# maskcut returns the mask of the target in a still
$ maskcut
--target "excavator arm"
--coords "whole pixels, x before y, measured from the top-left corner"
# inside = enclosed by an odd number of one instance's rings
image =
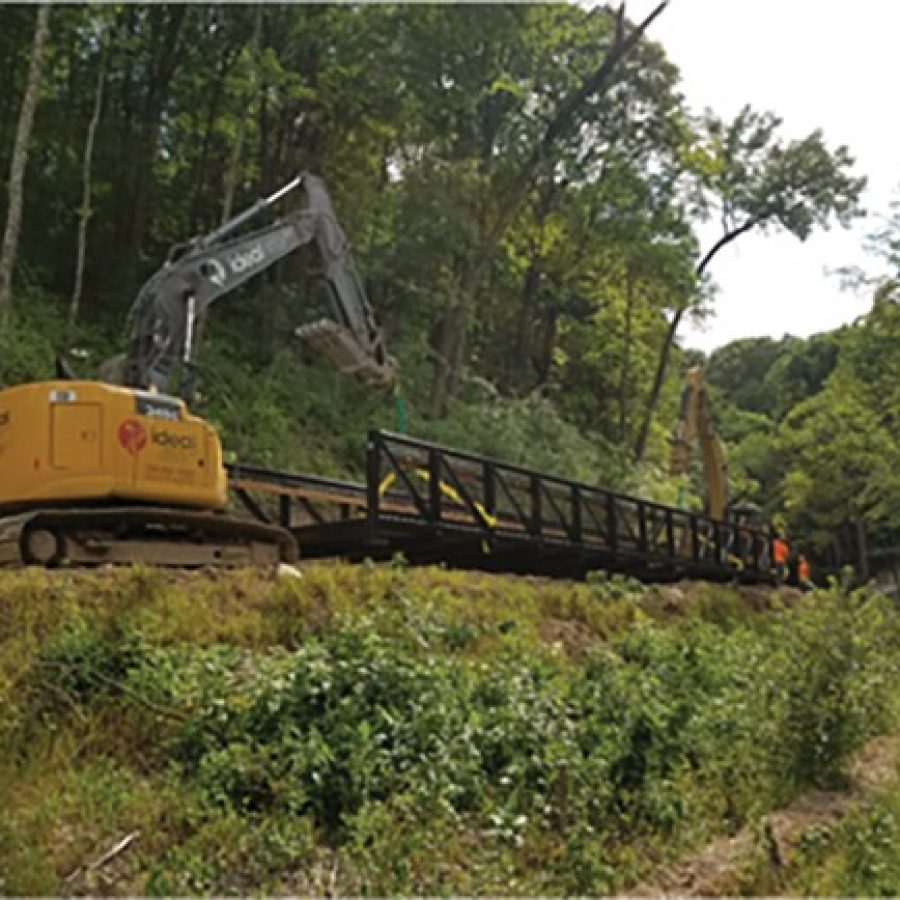
[[[303,246],[314,243],[322,263],[323,273],[335,319],[323,319],[296,329],[297,335],[331,357],[339,368],[374,386],[387,386],[394,380],[396,364],[386,353],[383,337],[351,256],[349,243],[337,220],[324,182],[314,175],[302,174],[270,196],[262,199],[209,234],[174,248],[164,266],[144,284],[129,314],[127,348],[118,380],[127,385],[171,393],[176,371],[182,369],[181,394],[187,400],[192,388],[191,366],[195,339],[195,321],[214,303]],[[240,228],[299,186],[303,188],[306,204],[274,223],[235,237]]]
[[[707,512],[713,519],[724,520],[728,499],[727,465],[722,447],[714,430],[710,404],[700,368],[695,366],[686,373],[681,399],[679,418],[672,441],[670,464],[670,473],[675,476],[683,475],[687,471],[695,443],[699,446],[707,489]]]

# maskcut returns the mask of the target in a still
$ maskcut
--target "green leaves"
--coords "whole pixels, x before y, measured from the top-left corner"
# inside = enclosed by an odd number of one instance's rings
[[[478,820],[492,837],[519,847],[528,832],[576,821],[602,832],[626,835],[647,829],[660,834],[678,828],[687,815],[702,815],[682,793],[697,778],[710,789],[732,791],[733,815],[741,818],[767,791],[773,799],[797,784],[824,778],[879,722],[884,710],[882,667],[897,636],[896,617],[874,600],[862,605],[822,594],[809,607],[756,629],[692,621],[666,631],[646,623],[569,673],[546,662],[511,656],[472,666],[455,657],[413,653],[376,634],[350,629],[334,632],[291,653],[235,653],[226,648],[158,650],[128,677],[131,692],[162,672],[174,692],[167,702],[190,712],[171,737],[171,752],[186,783],[200,785],[213,804],[242,815],[288,812],[309,816],[341,841],[363,810],[399,797],[414,798],[418,810]]]
[[[819,542],[830,543],[842,526],[864,523],[871,529],[900,527],[900,517],[896,513],[900,492],[896,471],[900,402],[896,349],[900,344],[900,315],[889,285],[878,293],[871,313],[841,334],[838,344],[840,354],[835,368],[816,394],[794,406],[781,426],[779,445],[789,469],[785,481],[786,501],[794,512],[798,528],[811,530]]]
[[[831,150],[826,146],[822,131],[817,129],[804,138],[784,143],[777,134],[782,121],[770,112],[758,113],[746,105],[731,122],[725,122],[709,111],[701,121],[698,142],[681,150],[682,162],[697,181],[699,190],[697,210],[706,217],[718,212],[726,235],[749,224],[764,229],[778,225],[804,241],[815,227],[827,227],[832,219],[845,226],[861,214],[859,202],[867,178],[852,174],[854,159],[844,145]]]
[[[49,375],[53,354],[70,340],[57,323],[69,294],[84,141],[101,61],[100,31],[108,42],[85,275],[85,319],[90,325],[78,336],[99,362],[117,350],[123,319],[142,280],[176,243],[220,222],[224,206],[237,209],[304,169],[324,173],[403,377],[413,431],[589,480],[633,486],[671,500],[676,488],[662,475],[676,404],[676,379],[652,376],[662,346],[665,361],[684,311],[702,315],[713,302],[704,259],[692,226],[698,217],[722,220],[724,243],[751,229],[782,228],[799,237],[857,215],[863,182],[846,147],[833,148],[820,131],[789,141],[776,114],[744,108],[729,122],[711,112],[695,117],[679,89],[678,73],[659,44],[641,39],[599,92],[578,93],[615,43],[616,14],[569,5],[234,5],[60,8],[55,30],[57,49],[34,134],[17,318],[0,340],[0,377],[10,382]],[[345,475],[358,470],[366,427],[393,425],[389,401],[357,391],[302,355],[291,333],[318,306],[311,263],[298,254],[214,312],[200,349],[206,396],[197,410],[219,426],[229,449],[246,460]],[[837,364],[838,342],[829,338],[794,346],[743,348],[734,364],[722,358],[722,379],[738,404],[779,422],[798,402],[821,389]],[[896,441],[896,323],[883,311],[840,351],[853,356],[853,379],[881,429]],[[763,423],[734,414],[724,428],[735,441],[737,485],[777,504],[782,473]],[[20,96],[32,31],[32,15],[9,8],[0,42],[8,65],[0,98]],[[0,124],[0,157],[11,150],[13,114],[7,108]],[[875,241],[888,261],[897,255],[890,221]],[[817,491],[795,470],[790,491],[794,502]],[[649,468],[635,472],[630,447],[643,448],[650,435]],[[897,475],[880,465],[887,498],[895,498]],[[784,444],[800,469],[801,444]],[[883,499],[876,514],[881,522],[893,499]]]

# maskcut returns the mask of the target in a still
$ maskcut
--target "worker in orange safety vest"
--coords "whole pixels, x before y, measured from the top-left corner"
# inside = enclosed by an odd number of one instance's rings
[[[780,535],[773,538],[772,543],[772,557],[775,569],[775,580],[776,586],[781,586],[785,580],[787,569],[787,565],[790,551],[789,544]]]
[[[804,554],[798,555],[797,572],[797,577],[800,587],[804,590],[812,590],[814,586],[811,579],[811,567]]]

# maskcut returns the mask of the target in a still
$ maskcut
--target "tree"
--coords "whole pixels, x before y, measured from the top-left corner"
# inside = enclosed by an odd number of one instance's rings
[[[843,526],[850,525],[855,536],[857,562],[864,577],[866,573],[866,531],[882,518],[885,485],[897,482],[892,473],[895,444],[866,401],[862,385],[848,373],[836,373],[822,392],[798,405],[787,417],[780,430],[779,445],[788,467],[785,482],[785,503],[797,531],[820,549],[834,545]]]
[[[821,390],[796,405],[780,424],[778,444],[788,469],[785,479],[785,495],[794,523],[821,543],[833,542],[836,535],[848,526],[853,535],[856,561],[865,577],[867,534],[879,532],[900,534],[900,476],[896,467],[897,447],[900,442],[900,360],[896,351],[900,343],[900,306],[897,283],[886,282],[876,291],[871,312],[840,332],[838,363]]]
[[[676,341],[679,317],[706,309],[715,254],[747,229],[788,228],[799,235],[849,213],[855,187],[846,161],[816,142],[780,141],[774,118],[747,113],[735,125],[691,117],[665,50],[614,7],[589,12],[578,4],[398,5],[126,5],[110,9],[105,57],[97,41],[97,7],[61,7],[52,13],[54,64],[47,66],[29,145],[26,215],[22,219],[17,272],[27,267],[34,290],[3,338],[2,371],[17,379],[45,376],[73,296],[83,345],[97,359],[109,356],[139,284],[179,245],[304,169],[324,175],[393,354],[400,360],[411,424],[422,436],[543,465],[558,457],[560,470],[672,498],[663,468],[677,402],[678,382],[659,370],[661,347],[671,351],[670,370],[690,357]],[[297,253],[253,283],[242,297],[218,306],[198,360],[210,373],[203,413],[225,416],[225,436],[255,454],[277,451],[279,464],[328,466],[336,474],[356,453],[364,427],[392,423],[390,403],[356,393],[295,344],[292,326],[319,315],[314,254]],[[774,506],[786,492],[773,437],[786,415],[824,390],[840,367],[878,429],[898,443],[893,305],[881,303],[864,322],[823,338],[742,344],[712,357],[707,379],[722,390],[714,405],[738,489]],[[36,27],[32,9],[10,6],[0,37],[0,164],[9,168]],[[233,407],[227,395],[265,372],[263,414]],[[724,237],[703,258],[692,226],[702,215],[721,218]],[[887,527],[890,517],[878,507],[867,513],[870,527]],[[632,456],[650,416],[641,466]],[[425,416],[441,397],[453,416]],[[353,448],[347,453],[304,453],[301,448]],[[891,226],[881,249],[900,245]]]
[[[253,32],[249,47],[246,51],[246,93],[242,99],[244,107],[241,111],[238,124],[237,134],[234,140],[225,176],[224,185],[223,209],[221,220],[223,224],[231,217],[235,191],[238,180],[249,115],[256,98],[257,88],[257,74],[259,47],[262,24],[262,6],[256,8]]]
[[[759,114],[746,107],[728,125],[711,113],[706,114],[699,141],[684,151],[685,166],[694,176],[693,200],[695,209],[704,219],[716,213],[722,223],[722,234],[696,264],[695,274],[698,290],[718,252],[751,230],[783,229],[804,241],[816,227],[828,227],[832,219],[844,226],[861,213],[859,199],[867,180],[850,173],[854,161],[844,145],[830,152],[819,129],[802,139],[784,145],[776,134],[781,121],[771,113]],[[656,370],[634,451],[637,460],[643,457],[650,425],[680,324],[691,303],[675,307],[659,356]]]
[[[639,25],[627,30],[623,4],[615,15],[611,40],[601,62],[576,87],[557,99],[551,113],[531,149],[508,180],[509,186],[498,204],[491,223],[486,227],[477,247],[464,264],[455,294],[450,298],[437,350],[437,362],[431,402],[431,415],[437,417],[444,415],[452,382],[461,364],[470,307],[491,262],[497,246],[540,173],[556,160],[557,143],[564,136],[577,128],[579,115],[588,99],[604,96],[620,63],[635,47],[651,24],[666,8],[669,0],[663,0]]]
[[[37,10],[35,28],[27,83],[20,113],[9,177],[9,197],[7,219],[0,256],[0,328],[5,324],[9,308],[13,274],[17,254],[23,204],[23,183],[29,148],[34,112],[38,99],[44,62],[44,50],[49,30],[49,5],[43,4]]]
[[[76,267],[75,280],[69,310],[69,324],[74,325],[78,317],[82,292],[88,225],[91,215],[92,193],[92,175],[93,153],[96,133],[100,120],[106,76],[106,40],[105,27],[101,25],[97,38],[100,56],[92,115],[88,126],[83,157],[83,190],[81,207],[78,216],[78,232],[76,254]]]
[[[805,340],[789,338],[785,341],[785,350],[772,364],[767,371],[759,370],[756,379],[766,400],[765,412],[772,420],[779,421],[797,404],[819,392],[837,366],[839,360],[842,333],[839,331],[811,336]]]
[[[744,410],[756,413],[770,414],[770,398],[763,386],[763,380],[775,361],[785,353],[785,340],[795,340],[791,338],[778,340],[767,337],[755,337],[736,340],[712,352],[705,367],[705,378],[708,384],[713,385],[723,391],[728,400]]]
[[[837,364],[840,342],[840,332],[811,335],[808,339],[787,336],[778,340],[766,337],[740,339],[716,350],[711,354],[705,370],[707,382],[721,390],[728,401],[745,411],[761,414],[772,421],[779,421],[799,402],[818,393]]]
[[[692,267],[697,243],[664,185],[622,158],[606,159],[599,179],[569,187],[541,237],[541,251],[525,250],[531,268],[539,261],[546,282],[527,320],[526,334],[538,336],[542,367],[540,384],[552,383],[546,370],[553,362],[552,381],[560,386],[560,402],[582,429],[603,434],[606,439],[630,447],[634,405],[648,388],[645,373],[651,370],[653,349],[662,337],[663,309],[676,297],[687,297],[693,288]]]
[[[203,10],[180,5],[157,4],[149,7],[126,7],[126,33],[122,38],[124,48],[130,45],[137,51],[130,55],[127,65],[124,106],[128,116],[120,160],[123,194],[119,198],[115,238],[117,255],[126,274],[131,280],[139,270],[140,253],[155,209],[153,205],[158,150],[164,137],[162,125],[173,90],[176,73],[185,60],[183,50],[186,25],[203,14]]]

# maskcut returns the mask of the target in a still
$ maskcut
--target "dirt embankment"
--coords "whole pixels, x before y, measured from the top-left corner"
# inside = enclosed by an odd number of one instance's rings
[[[746,827],[735,835],[716,839],[697,854],[683,858],[673,865],[659,870],[651,880],[628,889],[621,897],[654,897],[664,895],[703,897],[739,894],[743,881],[760,859],[767,859],[771,866],[778,868],[790,861],[809,829],[833,826],[875,794],[888,788],[898,780],[898,762],[900,758],[900,732],[873,739],[851,760],[845,770],[847,781],[842,790],[816,790],[803,795],[789,806],[764,817],[758,825]]]

